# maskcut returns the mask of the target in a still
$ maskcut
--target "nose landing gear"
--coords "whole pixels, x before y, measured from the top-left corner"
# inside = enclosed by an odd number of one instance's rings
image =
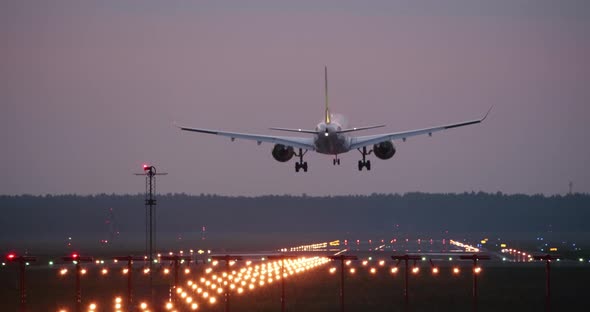
[[[307,172],[308,168],[307,162],[305,162],[303,161],[303,157],[307,152],[307,150],[305,150],[305,153],[300,147],[299,149],[299,153],[295,153],[295,156],[299,157],[299,161],[295,163],[295,171],[298,172],[301,170],[299,169],[303,169],[304,172]]]
[[[340,160],[336,154],[335,157],[333,160],[333,165],[340,165]]]
[[[361,153],[362,157],[362,160],[359,160],[358,163],[358,170],[361,172],[364,166],[369,172],[371,169],[371,164],[370,160],[366,160],[366,156],[371,154],[373,151],[371,150],[367,152],[367,148],[365,147],[363,147],[361,151],[361,149],[356,149]]]

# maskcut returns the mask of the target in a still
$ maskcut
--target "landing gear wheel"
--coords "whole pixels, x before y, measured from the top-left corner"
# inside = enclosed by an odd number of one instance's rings
[[[295,154],[295,156],[299,157],[299,161],[295,163],[295,171],[298,172],[301,170],[299,169],[303,169],[304,172],[307,172],[308,167],[307,162],[303,162],[303,157],[307,151],[307,149],[304,153],[303,151],[300,147],[298,154]]]
[[[366,156],[371,154],[373,151],[371,150],[369,151],[368,152],[366,147],[363,147],[361,151],[361,149],[356,149],[361,153],[362,157],[362,160],[359,160],[358,163],[358,167],[359,171],[362,171],[362,167],[366,167],[367,171],[370,171],[371,169],[371,165],[370,160],[366,160]]]

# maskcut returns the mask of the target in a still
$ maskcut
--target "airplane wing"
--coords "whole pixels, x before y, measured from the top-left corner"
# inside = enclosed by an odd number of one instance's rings
[[[351,138],[351,144],[350,148],[355,149],[366,146],[376,144],[382,142],[402,139],[404,141],[409,137],[425,134],[432,135],[432,133],[449,129],[480,123],[485,120],[492,108],[490,108],[483,118],[467,121],[445,125],[421,129],[406,131],[391,133],[375,135],[364,136],[354,137]]]
[[[315,146],[312,138],[291,137],[262,135],[242,133],[222,131],[207,129],[193,128],[180,126],[176,126],[184,131],[188,131],[209,134],[218,135],[228,137],[232,139],[232,141],[236,139],[240,139],[256,141],[259,145],[263,142],[278,144],[282,144],[288,146],[296,148],[300,148],[308,150],[315,150]]]

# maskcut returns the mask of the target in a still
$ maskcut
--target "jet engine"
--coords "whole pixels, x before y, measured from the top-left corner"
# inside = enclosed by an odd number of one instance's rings
[[[294,151],[293,147],[280,144],[276,144],[273,149],[272,151],[272,155],[274,159],[280,162],[286,162],[290,160],[294,155]]]
[[[389,159],[394,156],[396,150],[392,142],[390,141],[384,141],[373,146],[373,151],[376,156],[380,159],[384,160]]]

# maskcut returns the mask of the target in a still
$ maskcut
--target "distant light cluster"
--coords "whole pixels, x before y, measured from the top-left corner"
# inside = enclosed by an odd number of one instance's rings
[[[339,241],[335,241],[328,243],[328,242],[315,243],[306,245],[302,245],[294,247],[282,248],[278,250],[281,252],[292,252],[311,251],[324,250],[329,247],[328,246],[329,244],[332,246],[337,246],[339,245]]]
[[[450,240],[450,244],[464,249],[465,252],[479,252],[480,250],[480,249],[471,245],[461,243],[461,242]]]
[[[530,253],[526,253],[526,252],[510,248],[512,249],[502,249],[501,252],[504,253],[508,254],[514,257],[516,261],[533,261],[533,255]],[[502,259],[505,260],[505,258]]]

